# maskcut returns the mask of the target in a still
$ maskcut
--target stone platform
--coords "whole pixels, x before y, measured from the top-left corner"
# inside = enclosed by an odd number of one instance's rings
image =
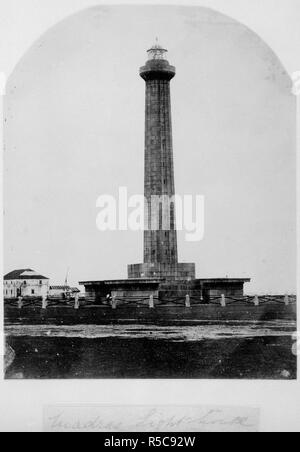
[[[169,280],[161,278],[146,278],[142,279],[113,280],[109,281],[90,281],[80,282],[85,288],[87,300],[100,304],[105,303],[108,296],[116,298],[125,302],[132,300],[144,299],[146,306],[149,302],[149,296],[162,300],[184,297],[187,295],[199,299],[199,301],[207,302],[214,297],[223,295],[227,296],[240,297],[244,296],[244,284],[251,279],[199,279],[189,280],[185,279],[179,280]]]
[[[157,278],[169,280],[194,280],[196,276],[195,264],[189,263],[145,263],[141,264],[128,265],[128,275],[129,279],[153,278]]]

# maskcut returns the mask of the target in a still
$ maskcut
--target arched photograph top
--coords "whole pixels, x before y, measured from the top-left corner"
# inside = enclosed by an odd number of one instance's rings
[[[233,14],[202,7],[156,6],[84,6],[74,14],[56,13],[45,27],[41,23],[19,47],[7,78],[4,100],[4,253],[5,379],[216,379],[296,380],[297,376],[296,310],[296,181],[297,79],[287,42],[281,43],[279,30],[275,35],[256,9],[251,14],[239,9]]]

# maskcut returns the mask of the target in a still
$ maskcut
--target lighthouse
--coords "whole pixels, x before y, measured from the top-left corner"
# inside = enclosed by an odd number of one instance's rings
[[[157,43],[148,50],[148,60],[144,66],[140,68],[140,75],[146,84],[145,105],[145,148],[144,193],[146,202],[145,209],[145,215],[146,221],[144,235],[144,264],[129,265],[128,274],[129,278],[195,279],[195,264],[178,264],[177,232],[176,227],[175,193],[173,147],[171,104],[171,81],[176,75],[176,68],[170,65],[166,57],[168,51]]]
[[[96,303],[107,303],[107,299],[114,298],[119,304],[132,302],[136,306],[140,303],[148,305],[153,309],[154,300],[185,300],[188,307],[191,299],[196,300],[198,304],[209,303],[210,297],[225,296],[243,296],[245,283],[251,279],[239,278],[234,279],[224,278],[196,279],[195,263],[179,263],[178,252],[176,221],[174,166],[171,106],[171,82],[176,75],[176,70],[167,59],[167,50],[157,43],[148,50],[148,58],[146,64],[141,67],[139,74],[145,83],[145,132],[144,165],[145,224],[144,239],[144,263],[128,265],[128,278],[119,280],[84,281],[80,283],[85,286],[86,297]],[[186,296],[190,297],[188,302]]]

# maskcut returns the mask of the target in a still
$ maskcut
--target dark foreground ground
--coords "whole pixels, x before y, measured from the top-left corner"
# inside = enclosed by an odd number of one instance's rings
[[[6,379],[42,379],[127,378],[154,379],[158,378],[239,379],[295,379],[297,375],[296,368],[296,356],[292,353],[293,341],[292,336],[286,336],[219,339],[207,339],[199,341],[181,342],[162,340],[105,337],[91,339],[75,337],[52,337],[12,336],[7,338],[7,345],[11,347],[15,353],[15,359],[6,372]]]

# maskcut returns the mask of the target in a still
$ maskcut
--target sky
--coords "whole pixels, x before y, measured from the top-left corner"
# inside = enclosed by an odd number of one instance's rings
[[[32,45],[34,41],[44,34],[47,30],[70,15],[92,6],[102,4],[126,4],[129,0],[43,0],[43,3],[39,0],[1,0],[0,29],[0,70],[8,77],[18,61]],[[300,15],[299,0],[254,0],[204,0],[177,0],[175,4],[190,5],[194,4],[214,9],[229,16],[246,25],[260,36],[277,54],[290,73],[300,70],[300,55],[298,49],[298,45],[300,41],[300,29],[299,25]],[[140,4],[147,3],[147,0],[131,0],[130,4]],[[174,0],[164,0],[163,4],[174,4]],[[151,4],[160,4],[162,0],[152,0]]]
[[[205,8],[159,7],[101,7],[97,6],[72,16],[48,30],[24,55],[9,78],[4,103],[5,126],[4,177],[4,237],[5,271],[20,268],[32,268],[50,277],[53,283],[63,283],[69,267],[72,285],[81,280],[121,279],[126,277],[127,264],[142,262],[142,234],[131,232],[99,232],[96,227],[96,199],[103,194],[117,194],[119,186],[127,186],[130,194],[141,194],[143,189],[144,129],[144,84],[137,72],[146,60],[146,51],[158,35],[162,44],[169,49],[169,61],[177,67],[177,76],[172,82],[172,104],[176,190],[178,194],[200,194],[205,196],[205,239],[198,243],[187,243],[179,233],[179,261],[197,263],[197,277],[251,277],[253,282],[245,289],[250,293],[275,293],[296,292],[296,98],[291,93],[291,81],[286,69],[291,60],[288,52],[284,67],[269,46],[245,26],[228,17]]]

